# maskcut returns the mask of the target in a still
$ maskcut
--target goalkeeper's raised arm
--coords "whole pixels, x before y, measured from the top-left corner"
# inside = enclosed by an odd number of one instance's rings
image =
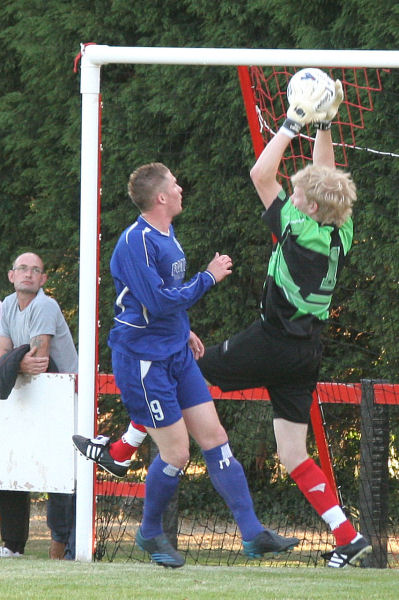
[[[331,168],[335,168],[335,162],[334,149],[332,141],[331,129],[325,130],[318,129],[316,133],[316,137],[313,152],[313,163],[314,165],[330,167]]]
[[[326,110],[318,111],[317,108],[320,104],[320,100],[325,93],[324,86],[315,86],[309,87],[307,78],[304,83],[291,86],[290,92],[287,96],[289,100],[289,106],[286,119],[278,132],[265,148],[252,169],[250,175],[260,198],[267,210],[281,190],[281,186],[277,179],[278,168],[285,151],[292,138],[299,133],[304,125],[327,118]],[[327,142],[328,136],[321,135],[320,140]]]
[[[331,133],[331,123],[336,114],[343,98],[342,82],[329,80],[329,86],[333,94],[333,99],[327,107],[325,101],[321,109],[321,99],[325,98],[325,89],[324,84],[309,88],[307,77],[301,88],[301,80],[291,87],[290,94],[286,93],[289,100],[289,106],[286,119],[280,129],[267,145],[251,170],[251,177],[260,198],[267,210],[281,191],[281,186],[277,178],[279,165],[286,149],[293,137],[299,133],[304,125],[314,123],[317,130],[313,154],[313,164],[322,167],[336,168]],[[306,204],[304,212],[310,216],[316,217]]]
[[[291,140],[285,129],[282,127],[266,146],[253,167],[250,172],[250,176],[260,198],[267,210],[282,189],[282,187],[277,178],[278,169],[283,155]]]

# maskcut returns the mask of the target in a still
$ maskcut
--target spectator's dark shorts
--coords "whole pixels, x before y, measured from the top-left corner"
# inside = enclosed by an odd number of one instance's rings
[[[221,344],[208,347],[203,358],[197,362],[205,378],[210,384],[219,386],[224,391],[229,391],[259,387],[267,387],[271,400],[275,418],[283,418],[293,422],[308,423],[313,392],[316,387],[322,351],[322,347],[319,339],[301,339],[285,336],[276,329],[265,328],[259,319],[243,331],[233,336]]]

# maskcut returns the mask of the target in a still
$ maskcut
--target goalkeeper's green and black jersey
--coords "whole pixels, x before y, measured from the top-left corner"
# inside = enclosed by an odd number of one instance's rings
[[[289,335],[302,338],[311,338],[319,333],[328,317],[332,296],[338,276],[343,266],[345,258],[351,246],[353,237],[353,221],[349,218],[340,228],[330,225],[322,225],[300,211],[290,202],[283,190],[262,217],[272,230],[276,240],[269,263],[267,276],[264,286],[261,304],[261,315],[265,325],[270,325]]]

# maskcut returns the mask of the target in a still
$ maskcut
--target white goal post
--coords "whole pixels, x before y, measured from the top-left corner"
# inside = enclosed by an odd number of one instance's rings
[[[399,51],[367,50],[335,50],[257,49],[131,47],[113,47],[105,45],[81,45],[81,76],[82,114],[81,147],[81,208],[80,241],[79,306],[79,369],[78,392],[78,422],[77,429],[80,434],[91,437],[94,432],[95,381],[96,373],[96,325],[97,221],[99,114],[100,75],[101,66],[107,64],[154,64],[216,66],[257,66],[341,67],[399,68]],[[87,561],[92,560],[93,534],[93,464],[79,457],[77,464],[76,560]]]

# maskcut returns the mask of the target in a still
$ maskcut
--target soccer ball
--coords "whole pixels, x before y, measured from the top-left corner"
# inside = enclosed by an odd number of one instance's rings
[[[315,112],[326,112],[335,99],[335,82],[323,71],[316,68],[304,68],[295,73],[290,80],[287,89],[287,98],[290,105],[294,98],[297,100],[301,99],[314,100],[315,104],[313,108]]]

